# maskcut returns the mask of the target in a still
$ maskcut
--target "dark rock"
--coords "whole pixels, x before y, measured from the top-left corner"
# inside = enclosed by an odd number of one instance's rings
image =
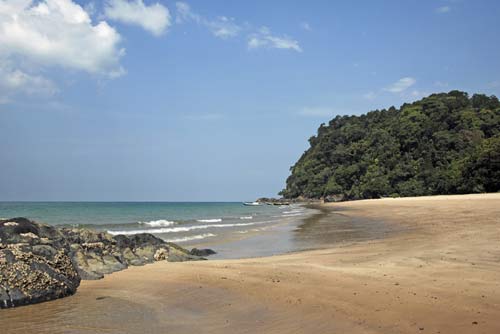
[[[193,248],[190,252],[191,256],[192,255],[203,257],[213,255],[217,253],[211,249],[201,249]]]
[[[168,243],[169,249],[169,255],[167,260],[170,262],[178,262],[193,261],[206,260],[205,258],[191,254],[190,251],[187,250],[177,245],[172,243]]]
[[[63,297],[75,293],[80,283],[80,277],[69,255],[68,244],[60,233],[53,227],[32,222],[23,217],[0,221],[0,308],[4,308],[35,303]]]
[[[173,252],[171,253],[170,253],[168,258],[167,261],[170,262],[176,262],[195,261],[206,260],[206,258],[201,257],[193,255],[188,254],[190,253]]]
[[[90,280],[102,278],[106,274],[122,270],[131,265],[138,266],[157,261],[167,259],[169,253],[167,243],[161,239],[147,233],[128,236],[122,235],[113,236],[104,232],[98,232],[82,229],[62,229],[61,231],[71,243],[71,257],[76,264],[80,275],[84,279]],[[163,256],[157,255],[163,252]]]
[[[205,260],[201,255],[209,255],[207,250],[201,250],[193,253],[175,244],[166,242],[150,234],[140,234],[129,236],[121,235],[113,236],[108,233],[82,229],[59,228],[34,222],[24,218],[0,220],[0,307],[3,308],[29,304],[63,297],[75,293],[81,279],[92,280],[102,278],[106,274],[122,270],[131,265],[142,265],[156,261],[166,260],[173,262]]]

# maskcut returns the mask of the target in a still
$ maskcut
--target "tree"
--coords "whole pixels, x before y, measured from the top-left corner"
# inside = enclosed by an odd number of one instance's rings
[[[396,108],[377,110],[358,116],[337,116],[326,125],[322,123],[316,135],[309,138],[310,147],[291,169],[291,173],[281,194],[286,197],[292,198],[300,196],[317,198],[332,195],[340,195],[347,199],[372,198],[390,195],[412,196],[436,194],[448,194],[468,192],[499,191],[500,167],[500,103],[496,97],[475,93],[470,99],[466,92],[452,91],[448,93],[433,94],[419,101]]]

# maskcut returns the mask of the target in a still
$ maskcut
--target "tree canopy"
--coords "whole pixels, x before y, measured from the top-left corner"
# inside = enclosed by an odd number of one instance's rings
[[[316,136],[309,138],[310,147],[291,168],[291,173],[286,182],[286,187],[280,194],[287,198],[305,197],[310,198],[321,198],[335,195],[345,199],[379,198],[385,196],[411,196],[484,192],[495,192],[500,190],[500,103],[497,97],[475,94],[470,98],[466,92],[451,91],[447,93],[434,94],[413,103],[381,110],[376,110],[360,116],[337,116],[326,125],[321,123]]]

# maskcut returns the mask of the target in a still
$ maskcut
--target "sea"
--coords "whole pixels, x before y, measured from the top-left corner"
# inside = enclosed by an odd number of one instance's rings
[[[151,233],[167,241],[187,247],[199,247],[210,246],[215,249],[219,248],[224,258],[263,255],[270,255],[263,247],[243,242],[244,239],[274,232],[272,240],[273,246],[269,248],[283,253],[293,246],[285,244],[281,247],[276,247],[276,243],[284,243],[283,234],[288,234],[298,226],[301,220],[311,214],[311,210],[299,205],[286,205],[280,206],[270,205],[246,206],[239,202],[0,202],[0,218],[25,217],[45,224],[69,227],[88,228],[98,231],[105,231],[113,235],[123,234],[128,235],[143,233]],[[242,247],[248,247],[249,251],[241,252]],[[260,244],[266,241],[260,238]]]

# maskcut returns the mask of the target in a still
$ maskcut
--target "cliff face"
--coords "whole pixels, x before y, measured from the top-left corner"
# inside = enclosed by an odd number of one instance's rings
[[[309,139],[310,147],[291,169],[291,173],[281,194],[287,198],[331,198],[352,199],[375,198],[386,196],[410,196],[500,191],[500,101],[495,97],[476,94],[469,98],[466,92],[452,91],[448,93],[434,94],[419,101],[396,108],[373,111],[361,116],[337,116],[326,125],[321,123],[317,135]]]
[[[192,253],[174,244],[166,242],[150,234],[141,234],[129,236],[119,235],[115,236],[83,229],[65,229],[37,223],[24,218],[14,218],[0,221],[0,308],[5,308],[41,302],[67,296],[75,293],[82,279],[98,279],[107,274],[124,269],[131,265],[140,265],[162,260],[175,261],[204,260],[198,254],[209,255],[210,250],[196,250]]]

